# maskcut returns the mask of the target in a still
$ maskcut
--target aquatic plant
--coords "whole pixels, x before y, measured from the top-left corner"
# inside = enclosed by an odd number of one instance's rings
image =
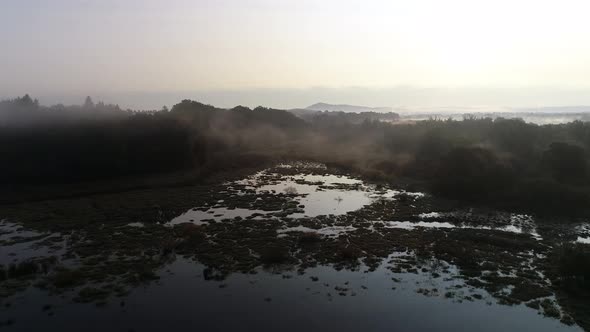
[[[288,195],[292,195],[290,196],[297,195],[297,193],[298,193],[296,188],[292,186],[289,186],[284,189],[285,194]]]

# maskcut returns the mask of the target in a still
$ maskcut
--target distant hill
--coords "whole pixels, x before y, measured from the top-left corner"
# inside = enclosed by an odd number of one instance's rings
[[[377,107],[357,106],[353,105],[341,104],[336,105],[334,104],[320,103],[316,103],[305,108],[305,110],[316,111],[344,112],[347,113],[356,113],[369,112],[386,113],[394,111],[389,107]]]

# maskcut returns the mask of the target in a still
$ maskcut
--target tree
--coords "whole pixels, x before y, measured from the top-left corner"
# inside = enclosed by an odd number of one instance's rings
[[[512,171],[509,164],[499,159],[493,151],[478,147],[459,147],[451,150],[446,156],[442,158],[434,183],[434,188],[436,192],[457,198],[475,201],[492,197],[497,193],[507,190],[511,185],[513,181]]]
[[[95,106],[93,101],[90,96],[87,96],[84,103],[84,108],[94,108],[94,106]]]
[[[544,152],[543,158],[543,162],[546,168],[548,168],[554,178],[559,182],[578,183],[585,181],[587,177],[587,161],[585,155],[585,151],[583,147],[562,142],[552,142],[548,150]]]
[[[24,96],[15,100],[15,104],[19,105],[20,106],[28,108],[37,107],[39,103],[37,99],[33,100],[29,95],[30,94],[25,94]]]

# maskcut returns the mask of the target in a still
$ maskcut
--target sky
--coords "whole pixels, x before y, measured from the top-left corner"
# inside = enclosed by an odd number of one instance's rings
[[[0,99],[29,93],[46,103],[79,101],[86,95],[131,107],[155,108],[187,97],[226,107],[242,104],[249,106],[264,105],[283,108],[300,107],[317,102],[365,104],[371,106],[446,106],[450,105],[545,106],[590,104],[590,0],[414,0],[410,1],[382,0],[292,0],[0,0]]]

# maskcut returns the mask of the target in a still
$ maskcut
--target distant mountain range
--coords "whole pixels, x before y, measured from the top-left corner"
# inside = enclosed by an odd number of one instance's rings
[[[305,110],[316,111],[344,112],[347,113],[356,113],[369,112],[386,113],[394,111],[389,107],[373,107],[361,106],[342,104],[335,104],[321,103],[321,102],[309,106],[305,108]]]

